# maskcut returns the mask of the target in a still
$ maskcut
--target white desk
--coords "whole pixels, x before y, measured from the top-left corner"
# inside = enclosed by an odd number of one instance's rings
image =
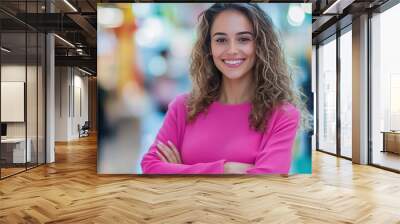
[[[31,162],[31,145],[32,143],[30,138],[27,138],[27,146],[26,155],[25,152],[25,138],[7,138],[5,139],[1,139],[1,144],[8,145],[14,145],[13,152],[13,163],[25,163],[25,158],[27,158],[27,162]]]

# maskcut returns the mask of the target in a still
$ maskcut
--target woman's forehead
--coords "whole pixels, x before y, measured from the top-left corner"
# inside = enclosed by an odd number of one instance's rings
[[[236,10],[225,10],[217,15],[214,20],[211,27],[211,34],[213,34],[217,32],[221,33],[232,34],[236,34],[242,32],[251,32],[252,34],[253,29],[252,24],[248,18],[242,13]]]

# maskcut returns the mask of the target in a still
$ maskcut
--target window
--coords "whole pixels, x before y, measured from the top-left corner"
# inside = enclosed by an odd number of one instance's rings
[[[349,31],[341,35],[340,40],[340,154],[345,157],[352,158],[352,34],[351,29]]]
[[[45,34],[39,30],[27,25],[10,15],[0,12],[0,17],[8,23],[0,23],[0,43],[1,49],[0,55],[0,79],[1,99],[9,99],[1,101],[0,110],[2,115],[1,122],[2,127],[6,128],[2,136],[2,140],[0,146],[0,177],[1,179],[37,166],[45,162],[45,62],[46,55],[45,48]],[[0,4],[3,6],[17,7],[21,10],[19,16],[23,16],[27,13],[37,14],[44,13],[40,6],[44,5],[45,1],[36,1],[32,2],[20,1],[8,1]]]
[[[318,149],[328,152],[332,153],[336,153],[336,41],[335,39],[327,43],[319,46],[318,51],[318,111],[319,116],[318,123]]]
[[[371,97],[370,101],[371,107],[371,121],[372,153],[371,155],[373,164],[397,170],[400,170],[400,150],[395,151],[400,148],[400,132],[396,133],[395,131],[400,129],[400,102],[399,98],[400,94],[400,66],[398,54],[400,51],[400,43],[399,45],[400,34],[395,28],[400,20],[400,4],[399,4],[379,14],[375,14],[371,19],[371,23],[372,35],[371,39],[372,43],[371,66]]]

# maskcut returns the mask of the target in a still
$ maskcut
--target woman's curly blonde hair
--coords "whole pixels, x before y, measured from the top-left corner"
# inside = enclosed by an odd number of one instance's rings
[[[255,4],[249,3],[216,3],[200,14],[199,18],[200,22],[197,32],[198,38],[192,51],[190,73],[192,80],[193,87],[188,100],[188,118],[189,122],[194,120],[201,113],[206,111],[209,105],[218,100],[221,93],[222,79],[222,75],[215,65],[211,53],[211,27],[216,16],[223,11],[228,10],[235,10],[244,14],[252,24],[253,30],[255,34],[256,48],[256,58],[253,70],[255,85],[252,102],[252,108],[249,118],[250,126],[255,130],[261,132],[265,131],[266,123],[271,112],[275,107],[284,103],[290,103],[296,106],[302,113],[302,127],[308,127],[308,113],[304,103],[301,99],[301,92],[295,90],[291,73],[290,73],[280,44],[277,35],[274,30],[271,20],[262,9]]]

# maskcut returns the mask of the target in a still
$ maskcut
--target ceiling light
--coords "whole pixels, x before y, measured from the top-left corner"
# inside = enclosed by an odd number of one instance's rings
[[[64,1],[73,11],[78,12],[78,10],[69,2],[67,1],[69,0],[64,0]]]
[[[65,39],[60,36],[56,34],[53,35],[55,36],[59,39],[61,40],[68,45],[74,48],[75,48],[75,45],[74,45]]]
[[[327,8],[322,14],[326,15],[331,14],[342,14],[344,9],[346,8],[354,2],[356,0],[337,0]]]
[[[91,76],[93,74],[89,72],[78,67],[78,71],[79,70],[82,72]]]
[[[337,0],[325,10],[324,11],[322,14],[332,13],[331,12],[331,10],[335,8],[340,1],[341,0]]]
[[[76,51],[79,55],[83,55],[83,49],[79,48],[77,48]]]
[[[10,53],[12,51],[6,48],[2,47],[1,47],[1,50],[7,53]]]

